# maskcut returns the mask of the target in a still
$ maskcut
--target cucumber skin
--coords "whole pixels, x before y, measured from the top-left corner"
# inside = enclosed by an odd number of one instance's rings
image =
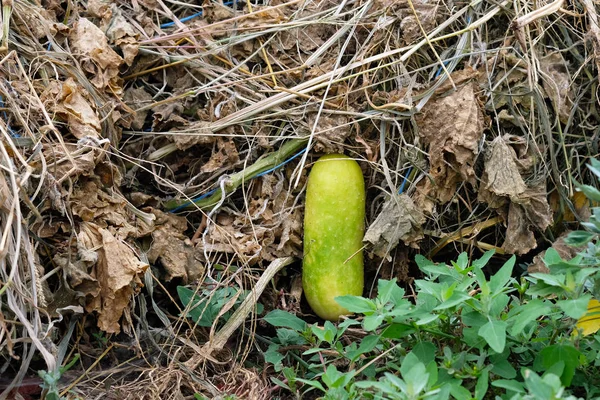
[[[365,210],[365,195],[364,180],[361,169],[357,162],[346,156],[339,154],[332,154],[321,157],[314,165],[309,175],[306,196],[304,223],[304,254],[302,280],[304,293],[311,308],[320,318],[335,321],[342,315],[350,314],[347,310],[337,304],[334,297],[346,295],[362,296],[364,282],[363,245]]]

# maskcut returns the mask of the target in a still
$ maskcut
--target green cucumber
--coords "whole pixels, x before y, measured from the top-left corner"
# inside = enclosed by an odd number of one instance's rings
[[[304,224],[304,253],[302,279],[304,293],[311,308],[321,318],[334,321],[349,313],[333,299],[338,296],[351,295],[362,296],[364,282],[363,245],[365,210],[365,194],[364,181],[361,169],[357,162],[344,155],[332,154],[321,157],[314,165],[309,175],[306,196]]]

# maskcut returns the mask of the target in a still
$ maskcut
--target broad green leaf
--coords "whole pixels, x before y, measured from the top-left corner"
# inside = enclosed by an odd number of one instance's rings
[[[400,339],[409,335],[415,332],[415,328],[407,324],[402,324],[396,323],[392,324],[383,330],[382,335],[381,333],[382,338],[391,339]]]
[[[404,358],[401,365],[400,370],[401,374],[404,379],[405,377],[413,366],[421,362],[417,356],[417,355],[412,352],[409,352]]]
[[[425,365],[429,365],[428,364],[435,359],[437,348],[433,343],[429,342],[419,342],[412,348],[411,354],[414,354],[418,359],[421,362]]]
[[[564,362],[564,370],[560,378],[564,386],[568,387],[570,385],[576,369],[579,365],[579,359],[581,354],[574,346],[558,344],[545,347],[538,354],[539,361],[545,370],[550,369],[555,363]]]
[[[458,305],[473,298],[467,294],[467,293],[455,290],[449,298],[433,310],[442,310],[450,308]]]
[[[376,330],[381,324],[383,321],[383,315],[379,314],[374,314],[372,315],[368,315],[364,317],[363,322],[363,326],[364,330],[368,332]]]
[[[396,305],[400,304],[403,300],[403,297],[405,293],[403,289],[398,286],[395,280],[389,280],[380,279],[378,282],[378,293],[377,297],[383,305],[389,302]]]
[[[337,303],[351,312],[356,313],[360,313],[364,314],[373,312],[377,309],[376,304],[372,300],[368,299],[358,296],[344,295],[346,296],[340,296],[333,298]]]
[[[511,279],[514,266],[516,261],[516,257],[514,255],[491,277],[489,282],[492,295],[494,295],[501,292]]]
[[[513,325],[510,329],[510,333],[513,337],[519,335],[527,325],[541,316],[548,315],[551,311],[551,307],[548,302],[538,299],[533,299],[526,304],[516,307],[517,313],[509,318],[509,323]]]
[[[586,197],[593,201],[600,202],[600,191],[594,187],[589,185],[582,184],[576,183],[577,189],[585,194]]]
[[[415,363],[405,375],[403,372],[403,378],[407,385],[408,393],[411,397],[417,395],[422,392],[425,388],[427,384],[429,377],[424,364],[420,362]]]
[[[577,230],[577,231],[570,232],[568,236],[564,240],[567,245],[577,247],[585,245],[593,239],[596,235],[596,234],[586,231]]]
[[[299,332],[303,332],[307,328],[307,323],[303,320],[296,316],[286,311],[277,309],[268,313],[263,319],[267,322],[275,327],[281,327],[290,328]]]
[[[486,394],[488,390],[489,384],[489,373],[487,369],[485,369],[478,378],[477,383],[475,389],[475,398],[478,400],[483,400],[483,399]]]
[[[500,359],[496,361],[492,361],[493,365],[491,372],[503,378],[508,379],[514,379],[517,375],[517,371],[510,362],[506,359]]]
[[[591,295],[587,294],[582,296],[579,298],[575,299],[561,300],[556,303],[565,314],[571,318],[578,319],[585,315],[588,307],[588,304],[591,299]]]
[[[563,287],[565,284],[565,277],[564,275],[560,276],[551,274],[541,273],[530,273],[529,276],[537,279],[549,285],[559,287]]]
[[[506,330],[507,324],[505,321],[491,320],[480,328],[478,333],[488,344],[492,349],[498,353],[503,352],[505,346],[506,340]]]
[[[481,269],[487,265],[489,261],[495,253],[495,251],[493,250],[488,250],[481,258],[472,262],[473,266],[479,269]]]
[[[491,385],[495,387],[501,388],[510,391],[518,393],[524,393],[525,391],[522,383],[519,382],[515,380],[500,379],[492,381]]]

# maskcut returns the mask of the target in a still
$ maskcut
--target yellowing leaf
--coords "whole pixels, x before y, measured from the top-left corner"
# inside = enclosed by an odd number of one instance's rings
[[[600,330],[600,301],[595,299],[591,299],[588,304],[587,313],[576,322],[576,328],[580,331],[582,335],[586,336],[594,333]]]

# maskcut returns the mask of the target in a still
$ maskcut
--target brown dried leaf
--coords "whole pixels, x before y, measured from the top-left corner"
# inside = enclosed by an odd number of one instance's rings
[[[213,172],[225,167],[230,167],[239,162],[239,155],[236,147],[234,141],[231,140],[225,141],[218,137],[217,142],[218,151],[214,152],[208,162],[203,165],[200,170],[204,173],[208,173]]]
[[[540,59],[540,67],[543,74],[543,87],[547,97],[549,97],[558,113],[559,118],[562,123],[567,123],[570,115],[573,104],[573,92],[571,88],[571,79],[568,72],[567,63],[560,52],[554,52]]]
[[[75,24],[69,38],[73,55],[78,58],[83,68],[92,76],[91,82],[99,89],[109,89],[115,94],[120,94],[122,91],[122,86],[118,78],[119,72],[119,68],[124,61],[108,44],[107,38],[103,32],[89,20],[85,18],[80,18]]]
[[[123,100],[131,109],[136,110],[152,103],[152,97],[143,87],[137,88],[131,87],[124,91]],[[147,109],[143,111],[135,111],[133,120],[129,123],[123,125],[124,127],[139,130],[143,128],[147,116],[149,112]]]
[[[328,114],[330,115],[321,114],[318,121],[315,131],[315,152],[336,153],[341,153],[344,149],[344,141],[352,134],[352,126],[347,115]],[[308,126],[308,129],[313,129],[316,117],[316,113],[308,116],[307,122]]]
[[[141,275],[148,268],[148,264],[141,262],[130,247],[107,230],[91,223],[82,223],[80,236],[83,244],[88,249],[97,249],[98,261],[91,276],[97,280],[100,286],[100,295],[89,300],[86,306],[88,312],[95,311],[99,314],[97,324],[100,329],[108,333],[119,333],[121,329],[119,322],[129,304],[132,295],[142,286]]]
[[[474,84],[468,84],[449,95],[428,102],[417,119],[419,134],[429,148],[430,164],[429,174],[433,182],[428,179],[421,186],[426,194],[441,203],[445,203],[451,200],[456,190],[456,186],[460,179],[475,184],[475,173],[473,168],[478,152],[479,142],[486,124],[486,120],[475,92]]]
[[[154,265],[158,260],[167,272],[165,278],[168,282],[174,278],[181,278],[185,284],[200,278],[204,272],[204,266],[200,261],[201,255],[198,249],[195,248],[190,239],[186,237],[183,233],[187,227],[187,222],[185,218],[161,212],[160,210],[151,210],[157,217],[156,228],[152,235],[152,242],[148,256],[149,261]]]
[[[194,124],[194,129],[193,129],[195,133],[191,134],[181,134],[174,132],[175,134],[170,136],[170,138],[175,144],[179,150],[185,150],[197,144],[208,144],[212,143],[216,140],[216,136],[211,133],[210,126],[210,122],[200,121]]]
[[[513,197],[524,193],[527,188],[525,183],[519,172],[517,161],[517,155],[513,147],[509,146],[504,137],[497,137],[490,145],[486,152],[484,167],[484,172],[480,189],[480,195],[486,191],[488,191],[498,196],[504,196]]]
[[[42,93],[41,98],[45,105],[59,116],[67,121],[72,134],[79,139],[86,136],[96,138],[100,137],[101,124],[96,111],[92,106],[90,101],[87,99],[88,95],[86,91],[72,78],[68,78],[65,82],[52,81],[46,90]]]
[[[416,207],[412,199],[405,194],[395,195],[386,200],[381,211],[375,220],[368,229],[362,241],[371,243],[373,247],[373,253],[382,258],[389,258],[390,251],[396,247],[401,240],[407,245],[416,246],[416,242],[423,238],[423,233],[422,226],[425,221],[425,218],[421,211]]]
[[[131,66],[139,51],[138,39],[139,35],[135,28],[124,18],[121,11],[117,8],[117,15],[112,18],[109,28],[106,32],[106,36],[111,40],[111,42],[120,47],[123,54],[123,59],[128,66]]]
[[[547,198],[546,185],[544,181],[532,187],[529,187],[522,193],[512,198],[508,215],[508,222],[505,241],[501,247],[509,254],[524,254],[537,247],[533,229],[536,228],[542,231],[546,229],[552,222],[552,213]]]

